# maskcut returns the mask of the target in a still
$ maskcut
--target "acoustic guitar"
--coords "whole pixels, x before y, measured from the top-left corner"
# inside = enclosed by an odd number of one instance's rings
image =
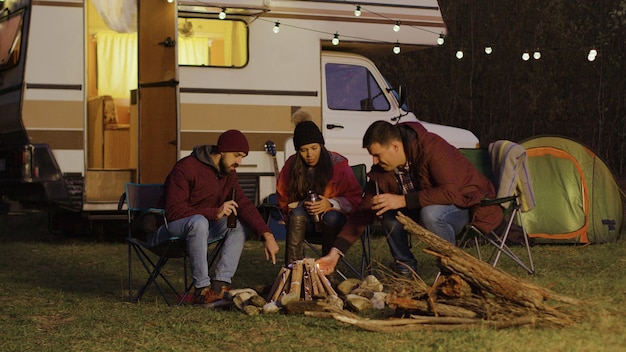
[[[277,196],[274,192],[266,198],[263,203],[265,208],[269,210],[267,217],[267,224],[277,240],[285,240],[286,236],[286,225],[277,203]],[[276,156],[276,147],[274,142],[267,140],[264,146],[267,153],[271,156],[273,163],[275,180],[277,180],[279,175],[279,169]]]

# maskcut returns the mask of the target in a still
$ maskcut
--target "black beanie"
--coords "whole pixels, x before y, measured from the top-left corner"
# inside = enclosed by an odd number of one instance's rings
[[[325,144],[325,142],[321,132],[315,123],[311,121],[302,121],[296,125],[294,132],[293,140],[296,151],[300,149],[300,147],[307,144],[316,143],[323,145]]]

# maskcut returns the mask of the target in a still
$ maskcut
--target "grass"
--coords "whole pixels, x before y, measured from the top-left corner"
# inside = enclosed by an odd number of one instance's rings
[[[212,310],[185,306],[177,308],[168,308],[155,290],[149,290],[140,304],[129,303],[127,297],[127,246],[121,242],[106,243],[88,238],[69,239],[50,236],[41,231],[34,242],[9,236],[4,227],[0,235],[0,351],[340,351],[580,351],[625,351],[626,344],[626,238],[622,237],[617,243],[585,246],[563,245],[539,245],[532,248],[537,274],[529,275],[506,258],[501,259],[500,267],[506,271],[538,285],[549,287],[559,293],[582,299],[586,305],[574,309],[584,314],[585,319],[567,328],[536,328],[526,327],[497,330],[479,328],[468,331],[403,333],[377,333],[369,332],[331,320],[284,314],[249,316],[235,310]],[[265,261],[261,243],[248,240],[234,283],[235,287],[253,287],[272,283],[280,268]],[[414,252],[420,262],[420,272],[428,282],[437,272],[436,261],[420,251],[423,246],[414,242]],[[376,236],[372,244],[375,261],[386,264],[390,259],[387,246],[383,238]],[[168,273],[177,274],[178,263],[172,262]],[[348,254],[353,257],[359,253],[355,246]]]

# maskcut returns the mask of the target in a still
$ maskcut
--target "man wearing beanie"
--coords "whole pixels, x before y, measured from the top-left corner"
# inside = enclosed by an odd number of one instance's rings
[[[237,269],[246,236],[243,224],[256,233],[265,243],[266,258],[276,264],[275,256],[279,249],[274,237],[255,206],[245,195],[238,182],[236,169],[249,152],[249,144],[244,135],[239,130],[229,130],[221,134],[216,145],[204,145],[195,147],[190,155],[178,161],[165,181],[165,208],[168,227],[161,226],[149,240],[152,245],[166,240],[173,235],[186,239],[194,288],[194,304],[205,305],[220,299],[227,290]],[[208,242],[221,237],[226,237],[216,267],[214,276],[210,278],[207,258]],[[232,228],[227,227],[227,218],[232,212],[237,216],[236,226]]]
[[[277,182],[277,192],[278,204],[282,213],[286,215],[287,227],[285,266],[304,257],[304,242],[305,238],[314,243],[322,244],[322,252],[325,256],[331,250],[337,234],[345,223],[348,215],[354,211],[360,202],[362,190],[346,158],[337,153],[329,151],[324,146],[325,142],[320,130],[314,122],[305,120],[298,123],[295,128],[293,140],[296,153],[288,158],[279,175]],[[318,198],[313,202],[309,200],[309,191],[314,191]]]

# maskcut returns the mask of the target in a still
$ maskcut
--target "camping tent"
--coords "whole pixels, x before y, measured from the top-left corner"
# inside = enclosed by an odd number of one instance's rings
[[[600,243],[615,242],[620,235],[623,213],[619,189],[611,172],[602,160],[590,149],[572,139],[550,136],[543,136],[529,139],[521,143],[527,150],[528,163],[532,176],[533,190],[537,205],[534,209],[523,214],[524,225],[530,235],[536,242],[589,243]]]

